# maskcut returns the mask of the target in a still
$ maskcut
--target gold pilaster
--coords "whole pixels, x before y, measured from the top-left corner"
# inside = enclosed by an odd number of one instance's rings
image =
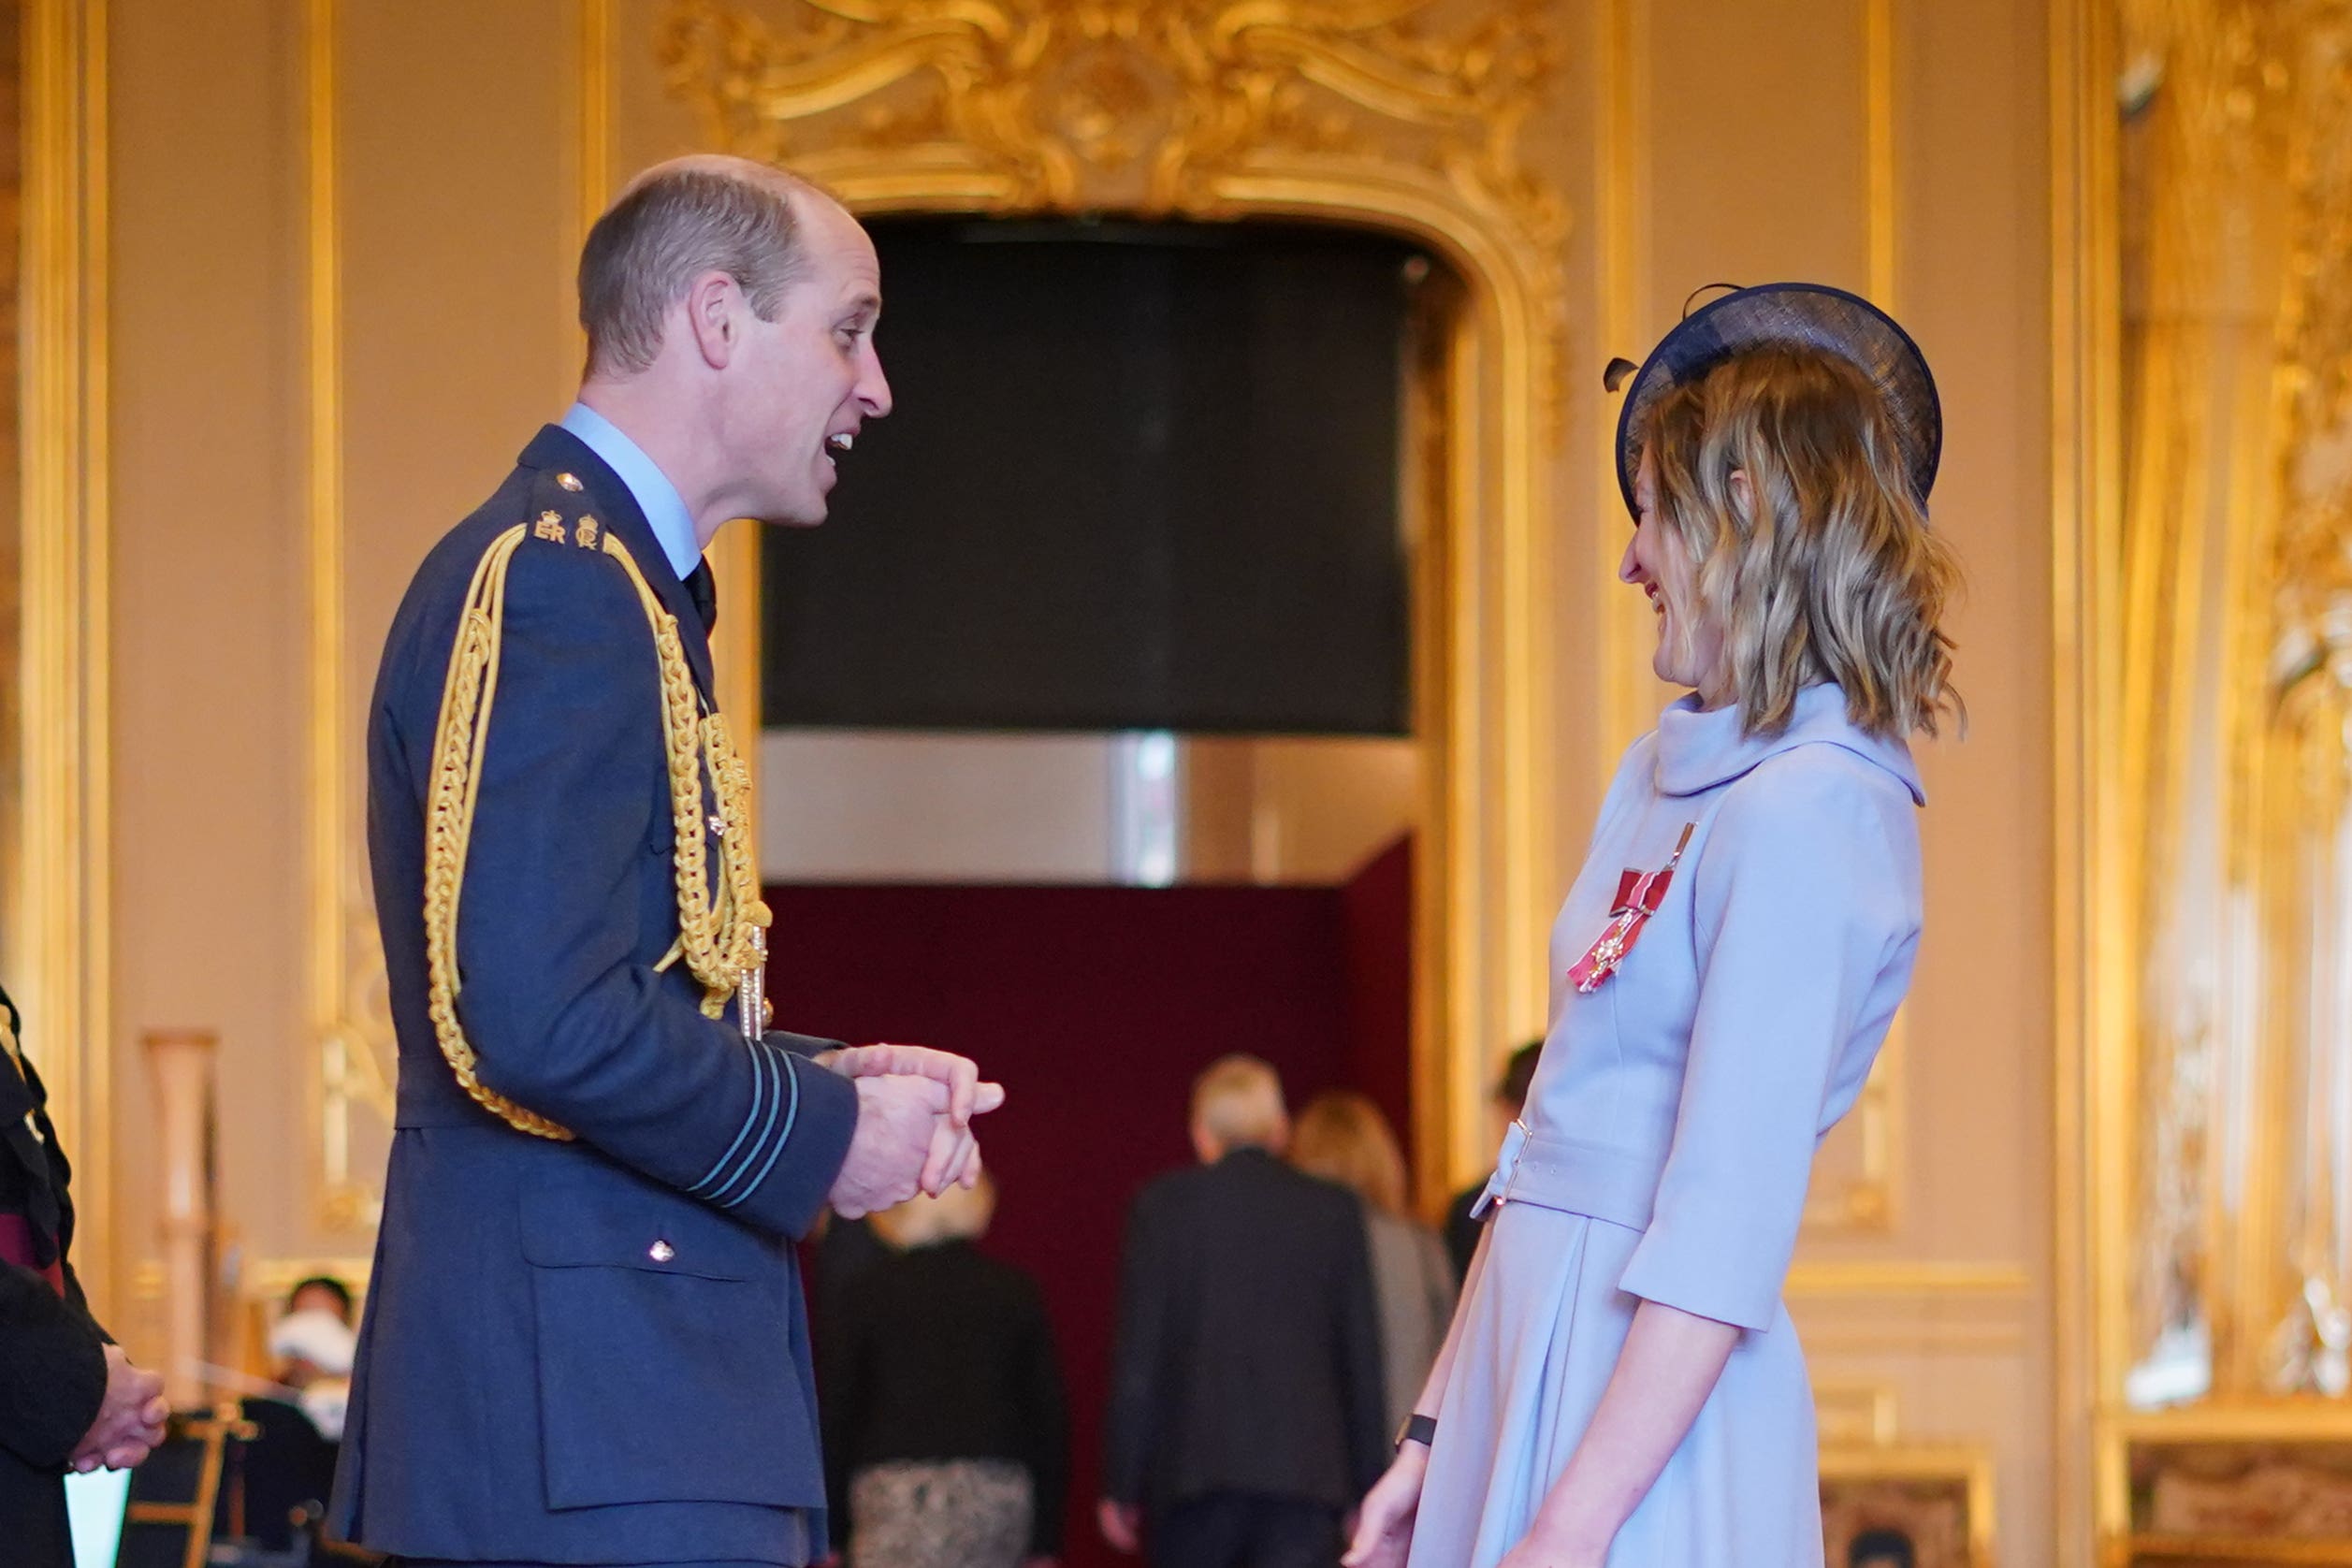
[[[1862,0],[1863,13],[1866,204],[1867,296],[1890,313],[1896,312],[1899,219],[1895,109],[1895,84],[1898,62],[1895,0]]]
[[[2054,1493],[2060,1568],[2089,1568],[2127,1528],[2127,1503],[2115,1411],[2126,1358],[2130,1183],[2101,1176],[2124,1171],[2134,1091],[2127,1017],[2133,982],[2127,906],[2119,640],[2107,633],[2120,595],[2120,305],[2114,0],[2058,0],[2050,10],[2052,327],[2052,560],[2054,1013]]]
[[[102,0],[29,0],[23,7],[23,211],[22,561],[23,817],[13,884],[9,982],[26,1017],[25,1039],[48,1080],[60,1133],[77,1167],[75,1199],[82,1219],[76,1268],[102,1314],[116,1304],[118,1232],[114,1184],[111,980],[108,360],[107,9]]]
[[[305,529],[307,576],[308,820],[306,871],[309,948],[310,1101],[320,1136],[313,1153],[314,1223],[333,1232],[371,1227],[381,1199],[354,1169],[351,1128],[354,1111],[369,1107],[389,1120],[392,1094],[381,1053],[388,1048],[388,1022],[369,1012],[383,968],[357,831],[360,798],[353,760],[361,750],[347,659],[342,448],[342,322],[338,114],[339,0],[307,0],[303,19],[305,164]]]
[[[1644,215],[1649,207],[1648,7],[1634,0],[1602,0],[1594,7],[1599,27],[1595,57],[1602,86],[1596,96],[1598,174],[1597,249],[1602,360],[1618,354],[1639,357],[1646,349],[1648,248]],[[1621,751],[1653,722],[1658,687],[1642,652],[1652,635],[1651,617],[1644,599],[1616,581],[1630,526],[1617,475],[1618,399],[1604,399],[1595,425],[1595,549],[1591,560],[1601,728],[1594,755],[1596,800],[1612,777]]]

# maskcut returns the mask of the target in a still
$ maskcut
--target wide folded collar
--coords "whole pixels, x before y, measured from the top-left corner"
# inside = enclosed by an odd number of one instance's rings
[[[1693,694],[1665,708],[1659,725],[1655,772],[1657,787],[1663,794],[1684,796],[1704,792],[1743,776],[1771,757],[1804,745],[1835,744],[1881,768],[1905,785],[1918,806],[1925,805],[1924,791],[1907,742],[1864,733],[1849,719],[1845,693],[1832,682],[1806,687],[1797,696],[1790,723],[1780,734],[1769,736],[1744,733],[1737,704],[1705,709]]]

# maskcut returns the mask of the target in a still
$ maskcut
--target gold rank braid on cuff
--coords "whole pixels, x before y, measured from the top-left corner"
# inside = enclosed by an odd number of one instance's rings
[[[748,772],[719,715],[703,716],[675,618],[666,611],[624,545],[608,532],[602,546],[632,579],[653,633],[661,674],[663,733],[673,804],[680,936],[658,970],[682,956],[705,993],[701,1010],[714,1020],[721,1017],[746,965],[761,960],[760,930],[769,923],[751,846]],[[457,930],[465,865],[476,810],[501,644],[507,572],[528,529],[520,524],[498,536],[475,568],[447,671],[436,734],[427,826],[425,897],[429,1013],[442,1053],[461,1087],[473,1100],[520,1132],[557,1140],[573,1140],[571,1130],[499,1095],[479,1082],[476,1056],[457,1018]],[[706,761],[722,816],[722,882],[716,904],[709,892],[707,849],[703,823],[703,770]]]

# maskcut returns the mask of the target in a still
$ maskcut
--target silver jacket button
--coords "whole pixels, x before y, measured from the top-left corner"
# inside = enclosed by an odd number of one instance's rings
[[[654,1262],[665,1264],[673,1260],[675,1256],[675,1250],[670,1242],[663,1239],[658,1239],[648,1250],[648,1256]]]

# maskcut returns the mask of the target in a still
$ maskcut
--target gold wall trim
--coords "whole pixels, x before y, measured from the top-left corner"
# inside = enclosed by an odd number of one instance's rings
[[[307,855],[311,1102],[319,1132],[312,1175],[316,1224],[331,1232],[351,1232],[373,1226],[381,1198],[352,1166],[351,1118],[362,1107],[390,1120],[393,1092],[383,1064],[390,1035],[381,955],[356,830],[360,798],[352,760],[356,751],[347,657],[343,500],[341,318],[337,30],[340,0],[308,0],[304,15],[306,465],[305,528],[308,582],[306,693],[310,707]]]
[[[1793,1298],[1963,1296],[2025,1298],[2033,1289],[2031,1275],[2023,1265],[2000,1262],[1914,1260],[1877,1261],[1799,1261],[1792,1268],[1784,1293]]]
[[[1505,0],[1444,36],[1426,0],[1350,0],[1316,7],[1270,0],[1194,8],[1056,0],[973,0],[951,8],[897,11],[849,0],[675,0],[662,24],[661,54],[671,90],[702,112],[710,144],[791,167],[823,182],[857,212],[958,211],[995,215],[1115,211],[1210,221],[1277,216],[1370,227],[1416,239],[1443,254],[1470,285],[1451,450],[1462,504],[1450,522],[1445,733],[1422,736],[1441,762],[1423,870],[1443,891],[1443,930],[1423,933],[1444,979],[1443,1049],[1415,1053],[1445,1064],[1439,1082],[1416,1081],[1445,1129],[1419,1173],[1426,1186],[1460,1179],[1485,1157],[1485,1066],[1497,1045],[1538,1033],[1549,1000],[1542,954],[1553,894],[1552,520],[1545,505],[1548,443],[1560,429],[1566,211],[1560,195],[1519,161],[1518,134],[1557,72],[1549,7],[1540,0]]]
[[[1893,1383],[1878,1379],[1817,1376],[1812,1380],[1819,1441],[1823,1447],[1880,1446],[1894,1443],[1898,1436],[1900,1407],[1898,1390]]]
[[[1601,356],[1642,354],[1648,261],[1646,217],[1649,203],[1649,7],[1633,0],[1600,0],[1593,9],[1599,28],[1595,57],[1601,90],[1595,94],[1598,191],[1596,250]],[[1616,576],[1631,523],[1615,527],[1624,511],[1616,461],[1617,402],[1604,399],[1596,424],[1595,628],[1601,724],[1594,758],[1596,792],[1611,780],[1621,753],[1653,721],[1657,686],[1640,652],[1651,633],[1649,614],[1639,596],[1617,590]]]
[[[580,135],[580,207],[582,240],[612,197],[612,0],[578,0],[580,27],[577,92]],[[561,295],[567,302],[573,298],[574,280],[568,268]]]
[[[2126,1023],[2132,985],[2122,884],[2118,647],[2104,632],[2119,595],[2120,303],[2113,0],[2056,0],[2050,10],[2052,336],[2052,541],[2054,921],[2054,1463],[2057,1561],[2064,1568],[2090,1568],[2101,1537],[2129,1528],[2120,1442],[2105,1411],[2122,1384],[2129,1193],[2120,1164],[2131,1093]]]
[[[559,323],[559,338],[569,353],[554,377],[553,392],[568,399],[582,372],[586,338],[579,327],[576,301],[577,259],[588,235],[611,197],[613,152],[613,0],[578,0],[567,109],[571,117],[563,138],[575,184],[576,226],[567,231],[570,243],[559,250],[554,301]]]
[[[1866,273],[1869,297],[1885,311],[1896,311],[1899,225],[1900,222],[1895,103],[1895,87],[1899,58],[1895,0],[1862,0],[1863,17],[1867,244]]]
[[[2352,1440],[2352,1403],[2331,1399],[2304,1398],[2198,1405],[2147,1412],[2114,1411],[2110,1417],[2115,1435],[2124,1441],[2196,1443],[2212,1442],[2283,1443]]]
[[[81,1219],[76,1268],[101,1314],[114,1306],[120,1245],[112,1140],[110,650],[108,352],[107,12],[103,0],[29,0],[22,11],[23,172],[22,564],[23,822],[17,839],[23,862],[12,877],[8,982],[25,1015],[25,1044],[47,1078],[60,1135],[78,1169],[74,1196]]]
[[[1968,1525],[1969,1568],[1992,1568],[1996,1530],[1993,1454],[1984,1446],[1973,1444],[1908,1444],[1883,1446],[1823,1446],[1820,1455],[1820,1474],[1824,1481],[1887,1479],[1953,1482],[1964,1488]]]

